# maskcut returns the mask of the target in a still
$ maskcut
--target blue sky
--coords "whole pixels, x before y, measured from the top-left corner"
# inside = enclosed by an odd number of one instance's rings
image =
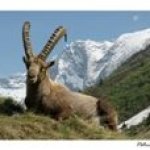
[[[80,39],[84,40],[89,39],[99,41],[108,40],[112,40],[118,37],[121,33],[131,32],[147,28],[150,28],[150,12],[138,12],[134,11],[130,12],[129,11],[125,12],[106,12],[108,11],[103,12],[99,11],[89,12],[82,11],[82,12],[77,11],[75,12],[65,11],[67,12],[55,11],[56,12],[48,11],[39,12],[34,11],[28,12],[14,11],[12,12],[8,11],[2,12],[1,10],[0,15],[0,53],[0,77],[8,76],[17,72],[22,72],[26,70],[22,61],[22,57],[24,53],[22,42],[22,27],[23,23],[27,20],[31,22],[31,36],[34,50],[37,54],[41,50],[51,34],[57,26],[62,25],[67,29],[68,33],[68,44],[73,41]],[[51,56],[59,54],[65,46],[64,40],[61,40],[54,50]]]

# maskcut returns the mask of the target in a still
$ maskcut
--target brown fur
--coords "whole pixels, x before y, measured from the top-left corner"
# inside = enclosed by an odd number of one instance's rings
[[[50,79],[47,72],[45,72],[45,75],[40,75],[43,76],[42,81],[39,75],[39,79],[36,83],[32,84],[31,84],[29,79],[27,77],[27,93],[25,101],[27,108],[32,109],[33,109],[37,112],[43,113],[46,114],[50,114],[54,119],[59,120],[65,119],[72,115],[73,114],[77,114],[81,116],[86,119],[94,119],[92,120],[98,119],[101,124],[105,125],[112,130],[117,130],[117,115],[114,109],[113,108],[106,100],[98,99],[94,97],[78,93],[71,91],[66,87],[57,83],[56,83]]]
[[[117,113],[112,106],[112,104],[111,106],[109,102],[108,104],[108,101],[106,97],[104,97],[100,98],[97,102],[97,106],[98,114],[101,116],[100,119],[101,124],[108,126],[109,128],[113,130],[117,130],[117,124],[118,122]]]
[[[57,83],[52,80],[51,79],[48,74],[48,68],[52,66],[54,63],[52,62],[46,63],[44,59],[42,58],[46,58],[48,53],[49,53],[47,49],[46,48],[46,53],[45,51],[44,57],[40,57],[32,55],[32,57],[28,56],[23,58],[27,71],[26,90],[26,94],[25,103],[28,109],[32,109],[38,112],[46,114],[50,114],[54,119],[60,120],[65,119],[72,115],[73,114],[77,114],[81,116],[86,119],[97,120],[99,124],[101,122],[107,125],[111,130],[116,130],[117,128],[117,115],[115,111],[111,105],[106,102],[106,100],[98,99],[94,97],[86,95],[71,91],[66,87],[63,85]],[[56,39],[60,39],[56,37],[54,37],[52,38]],[[28,51],[27,47],[24,51]],[[55,34],[58,36],[61,34]],[[55,39],[54,42],[56,43]],[[61,33],[63,32],[58,32]]]

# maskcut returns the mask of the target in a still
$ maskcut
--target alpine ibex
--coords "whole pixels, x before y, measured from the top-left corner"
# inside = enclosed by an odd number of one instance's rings
[[[25,56],[23,58],[27,71],[26,88],[26,94],[25,103],[28,109],[32,109],[45,114],[50,114],[53,118],[58,120],[68,118],[72,114],[78,114],[83,117],[89,119],[98,120],[100,124],[101,120],[111,129],[116,130],[117,128],[117,114],[113,107],[107,103],[103,100],[90,96],[71,91],[66,87],[53,81],[49,76],[48,68],[54,65],[54,61],[46,62],[46,59],[54,47],[57,42],[64,36],[65,38],[67,37],[66,30],[61,26],[56,29],[48,41],[39,55],[34,55],[32,51],[32,47],[29,35],[30,26],[30,22],[25,22],[23,26],[23,40],[25,52]]]

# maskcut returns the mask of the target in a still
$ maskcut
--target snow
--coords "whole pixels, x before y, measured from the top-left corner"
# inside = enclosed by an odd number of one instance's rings
[[[149,44],[150,38],[150,29],[145,29],[147,30],[140,31],[138,32],[125,34],[119,37],[110,49],[110,53],[108,59],[108,63],[104,70],[103,69],[102,75],[103,73],[105,78],[106,77],[108,76],[124,62],[129,58],[135,54],[136,53],[145,49],[145,47]]]
[[[17,101],[17,102],[22,101],[24,100],[25,96],[25,88],[15,89],[6,89],[0,88],[0,96],[9,97],[10,97]]]
[[[89,40],[85,41],[77,40],[79,41],[73,42],[70,44],[71,45],[67,47],[55,66],[50,70],[52,78],[56,80],[58,82],[60,82],[66,85],[72,89],[75,90],[83,90],[84,87],[86,83],[92,84],[96,84],[98,79],[99,73],[101,69],[99,66],[101,62],[98,60],[100,60],[104,57],[107,52],[108,54],[108,50],[112,45],[112,43],[107,41],[101,42],[97,42]]]
[[[25,74],[23,73],[18,73],[14,75],[7,78],[1,78],[0,81],[0,96],[9,97],[10,97],[17,101],[18,102],[20,102],[24,100],[25,96]]]
[[[150,106],[148,107],[137,114],[125,121],[118,126],[119,129],[121,129],[121,128],[124,124],[125,122],[126,128],[130,129],[129,128],[132,126],[134,126],[139,124],[143,122],[141,121],[144,121],[150,114]]]

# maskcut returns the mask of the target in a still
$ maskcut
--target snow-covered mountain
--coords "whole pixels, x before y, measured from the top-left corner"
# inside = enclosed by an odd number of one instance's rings
[[[69,87],[74,90],[82,90],[85,88],[95,84],[99,82],[108,76],[124,62],[133,55],[138,52],[144,50],[147,45],[150,44],[150,29],[146,29],[146,30],[139,31],[137,32],[124,34],[122,35],[117,39],[113,42],[106,41],[102,42],[97,42],[89,40],[83,41],[79,40],[71,43],[64,51],[60,57],[57,64],[52,68],[51,73],[52,78],[59,82],[63,83]]]
[[[62,83],[66,85],[70,88],[74,90],[82,90],[85,88],[100,82],[102,80],[108,76],[124,62],[136,53],[145,49],[150,43],[150,29],[146,29],[136,32],[123,34],[113,42],[106,41],[98,42],[93,41],[89,40],[84,41],[80,40],[73,42],[69,45],[65,49],[55,65],[51,68],[50,73],[52,78],[58,82]],[[25,74],[17,74],[12,76],[8,78],[0,78],[0,95],[12,96],[18,99],[25,96]]]
[[[99,81],[99,76],[101,71],[103,70],[104,66],[107,62],[104,57],[106,56],[110,48],[113,44],[113,43],[107,41],[101,42],[97,42],[89,40],[85,41],[79,41],[73,42],[66,48],[61,56],[58,61],[58,62],[51,71],[52,75],[51,74],[52,78],[59,82],[63,83],[69,87],[74,90],[82,90],[86,87],[95,84]]]
[[[18,101],[19,102],[24,100],[25,94],[25,74],[21,73],[20,73],[13,75],[7,78],[0,78],[0,96],[11,97]]]

